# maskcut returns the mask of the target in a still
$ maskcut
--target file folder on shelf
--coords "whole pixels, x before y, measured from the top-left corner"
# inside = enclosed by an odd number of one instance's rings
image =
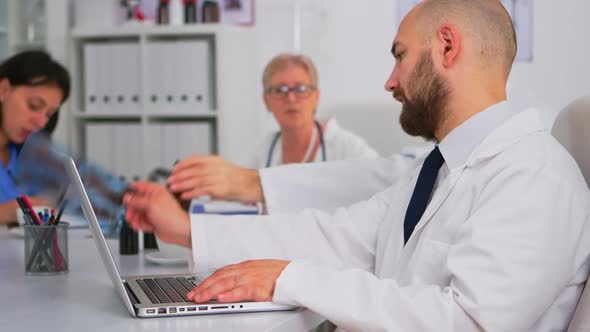
[[[83,75],[85,91],[84,96],[84,108],[87,113],[103,113],[120,114],[131,113],[140,114],[140,55],[138,42],[116,42],[88,42],[83,45],[84,61],[83,68]]]
[[[143,155],[141,137],[141,127],[139,123],[126,123],[120,124],[98,123],[89,123],[86,127],[86,158],[91,161],[96,163],[118,176],[123,176],[128,180],[132,180],[137,176],[142,177],[145,171],[143,168]]]
[[[148,125],[147,132],[148,136],[146,142],[150,148],[146,153],[149,153],[147,160],[148,170],[159,168],[171,169],[176,160],[183,159],[194,154],[211,154],[212,138],[211,124],[207,122],[195,122],[191,123],[185,122],[171,122],[169,123],[153,123]]]
[[[157,40],[148,42],[146,46],[147,53],[146,58],[147,70],[146,89],[148,97],[147,103],[149,111],[153,113],[189,113],[208,111],[210,107],[210,69],[209,42],[202,40]]]

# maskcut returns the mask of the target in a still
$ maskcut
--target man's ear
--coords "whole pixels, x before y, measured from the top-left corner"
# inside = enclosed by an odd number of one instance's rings
[[[440,53],[442,57],[442,65],[448,68],[452,67],[457,61],[461,53],[462,47],[462,39],[460,34],[458,30],[452,25],[448,24],[444,24],[439,28],[438,33],[438,37],[440,44]]]

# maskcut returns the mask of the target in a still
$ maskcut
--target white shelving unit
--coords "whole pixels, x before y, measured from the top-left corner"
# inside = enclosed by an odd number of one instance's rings
[[[0,0],[0,61],[18,52],[29,49],[47,49],[47,16],[45,10],[46,0]]]
[[[10,38],[9,31],[10,33],[9,24],[10,24],[9,19],[10,15],[9,11],[8,0],[0,0],[0,62],[7,58],[10,53]]]
[[[194,153],[213,153],[235,162],[247,157],[250,151],[244,150],[257,139],[256,102],[261,97],[257,95],[260,73],[256,73],[255,34],[252,28],[211,24],[189,26],[150,26],[132,25],[106,29],[73,29],[70,56],[73,83],[72,99],[70,105],[73,128],[69,143],[83,155],[109,169],[114,173],[128,177],[144,177],[156,167],[170,168],[175,160]],[[194,91],[179,91],[183,87],[196,87]],[[102,62],[98,70],[89,64]],[[117,89],[127,91],[118,96]]]

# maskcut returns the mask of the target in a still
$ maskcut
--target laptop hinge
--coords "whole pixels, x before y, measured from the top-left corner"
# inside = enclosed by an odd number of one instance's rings
[[[139,302],[137,298],[130,288],[129,284],[126,282],[124,282],[125,288],[126,291],[130,300],[133,305],[137,305]]]

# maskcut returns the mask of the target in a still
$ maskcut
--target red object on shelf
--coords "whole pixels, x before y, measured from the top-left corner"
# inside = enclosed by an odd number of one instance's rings
[[[143,21],[145,20],[145,16],[143,12],[142,11],[139,6],[136,6],[133,10],[133,15],[135,19],[135,20],[139,21]]]

